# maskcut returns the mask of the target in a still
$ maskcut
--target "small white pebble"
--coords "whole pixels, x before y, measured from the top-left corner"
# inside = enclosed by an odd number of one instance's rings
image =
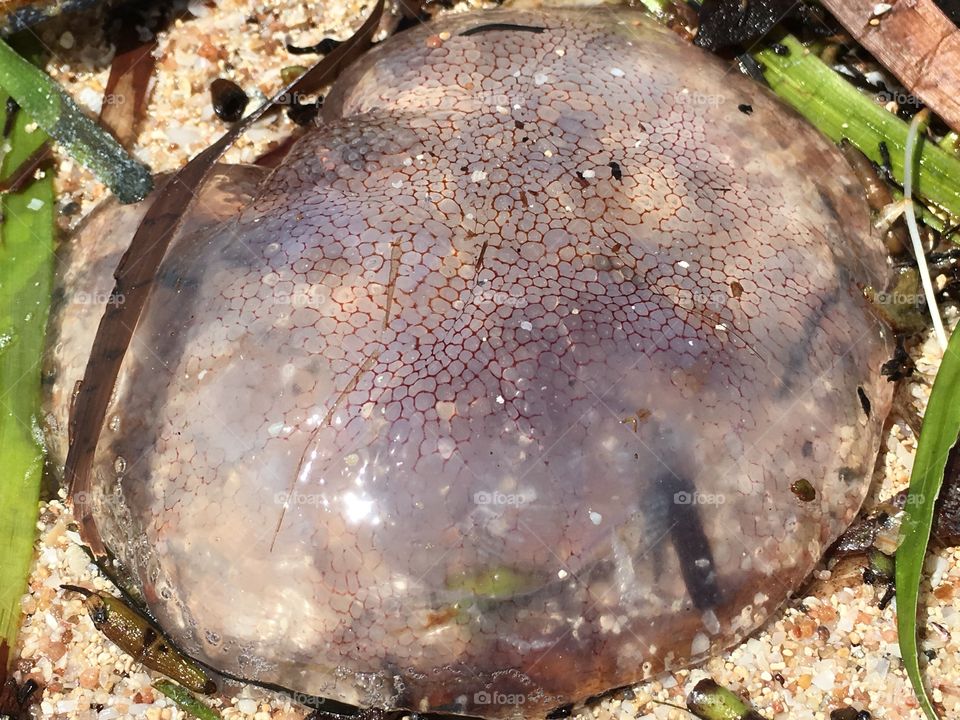
[[[616,77],[622,77],[626,74],[622,69],[615,67],[610,69],[610,74]]]
[[[258,708],[257,702],[250,698],[242,698],[236,702],[235,706],[238,711],[250,715],[255,714]]]
[[[831,692],[834,688],[836,675],[834,671],[831,669],[824,668],[815,674],[812,680],[813,685],[825,692]]]
[[[27,205],[28,210],[37,211],[45,205],[44,201],[38,198],[32,198]]]
[[[709,650],[710,644],[709,638],[703,633],[697,633],[691,644],[691,655],[698,655],[706,652]]]
[[[210,13],[210,9],[200,0],[190,0],[187,5],[187,9],[194,17],[201,18],[207,17]]]

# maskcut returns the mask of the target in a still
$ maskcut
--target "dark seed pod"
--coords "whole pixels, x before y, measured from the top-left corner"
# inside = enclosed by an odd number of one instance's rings
[[[215,114],[221,119],[227,122],[236,122],[242,117],[249,100],[247,95],[235,82],[222,78],[218,78],[211,83],[210,88],[211,97]]]
[[[796,497],[803,502],[812,502],[816,497],[816,490],[808,480],[804,478],[800,478],[791,484],[791,490]]]
[[[216,691],[216,684],[198,665],[171,646],[160,630],[151,622],[115,597],[94,592],[82,587],[71,585],[62,585],[63,589],[79,593],[85,597],[84,604],[90,615],[95,627],[119,647],[144,665],[175,680],[191,691],[209,695]]]
[[[857,709],[846,705],[845,707],[833,709],[830,713],[830,720],[857,720],[859,713]]]

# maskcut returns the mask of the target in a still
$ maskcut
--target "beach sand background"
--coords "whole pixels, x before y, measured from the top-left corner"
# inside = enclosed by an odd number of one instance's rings
[[[770,719],[811,720],[829,717],[831,710],[851,706],[885,720],[918,720],[922,717],[899,658],[894,603],[882,611],[876,606],[881,591],[863,584],[858,564],[823,562],[806,588],[746,642],[700,667],[666,675],[591,704],[580,713],[598,718],[689,718],[686,712],[657,702],[683,705],[686,692],[705,676],[749,697],[761,714]],[[156,80],[134,153],[157,171],[177,169],[227,128],[213,113],[207,86],[217,76],[235,80],[251,97],[251,107],[281,86],[280,69],[310,62],[285,51],[286,41],[305,46],[328,36],[346,38],[373,6],[352,0],[307,3],[284,0],[202,2],[190,1],[187,14],[158,36]],[[44,689],[36,712],[41,718],[103,720],[125,717],[170,720],[186,716],[150,685],[158,676],[146,670],[95,630],[77,595],[60,591],[61,582],[113,591],[81,549],[62,495],[42,506],[36,560],[23,606],[24,614],[15,678],[36,680]],[[928,686],[949,717],[960,717],[960,612],[953,605],[960,588],[960,550],[948,549],[930,553],[924,587]],[[92,114],[99,112],[113,51],[102,32],[98,10],[64,17],[36,31],[53,56],[51,73]],[[935,342],[930,339],[911,348],[918,367],[915,378],[900,385],[895,410],[884,440],[867,509],[907,485],[916,441],[903,415],[922,411],[941,356]],[[67,232],[104,196],[104,189],[84,170],[58,154],[61,225]],[[242,718],[295,720],[307,713],[268,691],[237,687],[212,702],[227,720]],[[258,122],[227,154],[228,162],[250,162],[281,141],[296,127],[280,112]],[[459,3],[453,11],[465,9],[474,3]]]

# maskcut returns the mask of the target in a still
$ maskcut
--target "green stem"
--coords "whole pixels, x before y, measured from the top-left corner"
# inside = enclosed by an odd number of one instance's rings
[[[3,215],[0,224],[0,549],[0,643],[13,648],[20,623],[20,602],[25,589],[33,554],[44,453],[39,438],[39,416],[41,409],[40,362],[45,342],[45,331],[52,281],[55,199],[53,189],[53,171],[48,169],[41,179],[34,180],[20,192],[4,194],[0,200]],[[48,138],[42,131],[25,132],[32,119],[19,111],[8,139],[10,149],[1,161],[0,179],[5,179]],[[7,95],[0,90],[0,126],[5,125]]]
[[[152,188],[152,179],[148,168],[132,158],[116,140],[83,113],[68,95],[51,78],[20,55],[0,38],[0,84],[42,129],[62,145],[66,153],[88,168],[112,190],[122,202],[134,202],[143,198]]]
[[[778,42],[789,50],[781,56],[769,47],[753,54],[764,70],[764,75],[774,92],[791,105],[821,131],[836,142],[846,138],[870,159],[881,164],[886,161],[880,143],[886,143],[893,174],[901,183],[904,177],[904,159],[909,126],[850,84],[792,36],[787,35]],[[919,149],[918,175],[915,180],[914,193],[956,218],[960,216],[960,159],[932,143],[923,143]]]

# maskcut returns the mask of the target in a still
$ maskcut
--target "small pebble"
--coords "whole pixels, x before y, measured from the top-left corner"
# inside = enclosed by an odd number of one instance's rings
[[[257,702],[250,698],[242,698],[237,701],[235,705],[236,709],[245,714],[251,715],[257,712]]]

